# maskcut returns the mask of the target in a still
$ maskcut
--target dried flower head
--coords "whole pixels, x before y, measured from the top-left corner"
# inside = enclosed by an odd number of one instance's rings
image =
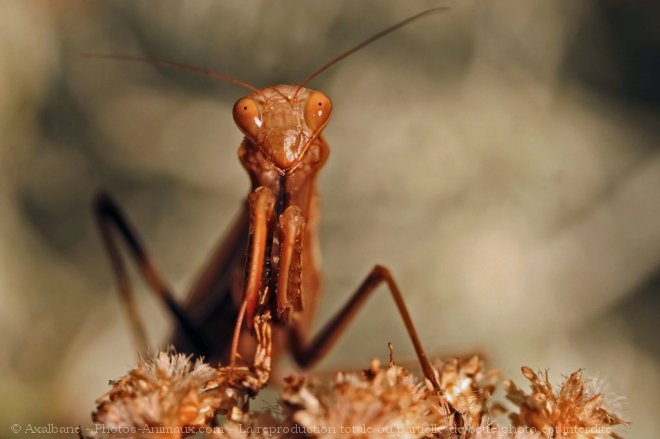
[[[258,346],[253,364],[214,368],[199,361],[193,363],[189,357],[172,353],[163,353],[139,363],[138,367],[113,384],[113,388],[99,400],[94,419],[106,429],[96,437],[130,438],[183,438],[203,429],[207,439],[289,438],[415,438],[428,437],[474,439],[541,439],[545,437],[616,438],[609,428],[626,422],[609,413],[603,406],[603,395],[588,391],[580,371],[573,373],[556,393],[546,376],[542,378],[526,367],[521,370],[531,384],[531,394],[526,394],[510,381],[505,381],[508,398],[520,407],[520,412],[511,416],[513,426],[499,425],[488,419],[497,412],[499,406],[490,401],[500,374],[498,370],[486,370],[480,357],[437,361],[433,364],[442,392],[436,392],[430,383],[421,380],[394,363],[391,345],[389,367],[383,368],[376,359],[361,373],[338,373],[333,380],[327,381],[299,376],[289,377],[276,407],[266,411],[250,411],[246,402],[264,387],[270,376],[271,338],[270,315],[266,313],[254,321]],[[220,412],[228,414],[224,425],[209,430],[214,415]]]
[[[93,415],[93,420],[104,427],[99,437],[127,438],[156,437],[181,438],[209,425],[218,412],[230,413],[229,420],[242,417],[239,410],[234,410],[245,399],[256,394],[267,382],[270,374],[271,343],[272,339],[270,314],[266,313],[255,318],[255,330],[257,342],[254,365],[237,365],[215,368],[198,360],[193,363],[190,356],[168,352],[159,354],[155,357],[141,360],[136,368],[120,379],[111,383],[113,389],[97,400],[97,408]]]
[[[571,374],[558,392],[554,391],[546,373],[542,379],[528,367],[522,367],[522,373],[531,382],[531,393],[527,394],[510,381],[504,381],[508,399],[520,407],[520,413],[509,415],[514,425],[534,427],[548,437],[612,438],[619,437],[611,431],[611,427],[617,425],[629,426],[627,422],[609,413],[604,406],[603,394],[591,394],[587,389],[580,370]]]
[[[496,369],[486,371],[484,361],[477,355],[467,358],[454,358],[442,361],[437,359],[433,365],[438,377],[439,383],[444,392],[447,399],[460,415],[464,426],[474,428],[480,426],[487,415],[496,415],[502,412],[500,405],[490,403],[490,398],[494,392],[501,372]]]
[[[98,406],[93,415],[94,421],[105,426],[104,431],[108,431],[113,437],[183,437],[183,433],[207,425],[223,402],[223,395],[216,391],[209,391],[206,384],[217,376],[217,370],[199,360],[193,363],[189,356],[162,352],[155,357],[141,360],[138,366],[120,379],[111,383],[113,388],[97,401]],[[141,434],[146,426],[149,430]],[[125,436],[121,433],[131,431]]]
[[[361,373],[338,373],[332,382],[323,384],[300,377],[289,377],[281,397],[286,406],[285,411],[291,422],[301,427],[301,432],[313,437],[378,438],[394,437],[414,438],[423,437],[450,429],[444,416],[438,416],[438,410],[432,406],[439,406],[438,400],[425,384],[416,378],[403,368],[393,364],[387,369],[381,368],[377,360],[373,360],[370,368]]]

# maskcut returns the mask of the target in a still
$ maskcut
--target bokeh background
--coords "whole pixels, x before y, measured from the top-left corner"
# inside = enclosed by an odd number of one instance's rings
[[[335,113],[325,133],[333,151],[321,178],[322,212],[321,228],[326,284],[319,324],[338,308],[376,262],[390,266],[399,280],[429,352],[443,356],[478,350],[506,375],[521,383],[520,365],[546,369],[557,384],[570,372],[581,367],[634,424],[627,437],[651,438],[660,432],[660,346],[658,335],[660,264],[660,41],[658,4],[615,1],[453,1],[450,13],[428,17],[350,57],[310,84],[333,98]],[[136,362],[131,340],[90,212],[90,199],[101,186],[115,194],[140,231],[163,273],[182,298],[213,245],[221,238],[249,184],[235,156],[241,136],[231,120],[231,107],[243,90],[200,76],[140,64],[80,58],[79,52],[114,52],[165,58],[222,71],[258,86],[299,81],[323,63],[376,31],[439,2],[338,1],[334,2],[197,0],[193,1],[0,0],[0,437],[12,436],[7,426],[13,423],[73,425],[88,423],[94,400],[107,389],[107,380],[121,375]],[[388,296],[374,297],[344,338],[317,370],[363,367],[372,356],[387,357],[386,341],[393,341],[399,359],[413,359],[412,349]],[[146,317],[152,342],[165,343],[171,322],[136,277],[141,308]]]

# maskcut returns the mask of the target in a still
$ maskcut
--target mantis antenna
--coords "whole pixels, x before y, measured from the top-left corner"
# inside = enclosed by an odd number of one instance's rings
[[[238,85],[255,93],[260,93],[260,90],[253,86],[235,78],[210,69],[196,67],[181,63],[162,59],[142,57],[136,56],[117,54],[91,53],[83,53],[80,55],[87,58],[110,59],[128,61],[139,62],[147,64],[176,68],[188,71]]]
[[[80,55],[87,58],[108,59],[137,62],[154,65],[176,68],[238,85],[257,94],[262,93],[259,89],[245,82],[225,74],[209,69],[192,66],[186,64],[163,59],[108,53],[83,53]],[[293,96],[294,98],[302,88],[318,76],[343,59],[385,36],[417,20],[435,13],[444,12],[450,9],[447,7],[436,7],[421,12],[397,23],[373,35],[357,45],[337,56],[322,66],[307,77],[299,84]]]
[[[438,7],[426,10],[399,22],[373,35],[357,45],[332,59],[307,77],[299,84],[294,96],[295,97],[300,89],[302,88],[322,73],[345,58],[368,45],[393,32],[417,20],[432,14],[449,10],[449,7]]]

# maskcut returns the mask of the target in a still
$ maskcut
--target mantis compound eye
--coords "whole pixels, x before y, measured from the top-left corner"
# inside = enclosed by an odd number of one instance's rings
[[[306,104],[304,116],[307,126],[315,133],[317,133],[326,125],[330,118],[332,110],[332,104],[329,98],[321,92],[312,92],[308,98]]]
[[[234,104],[233,111],[233,117],[238,127],[245,135],[251,139],[256,139],[258,131],[262,124],[260,111],[256,102],[252,99],[248,97],[243,97]]]

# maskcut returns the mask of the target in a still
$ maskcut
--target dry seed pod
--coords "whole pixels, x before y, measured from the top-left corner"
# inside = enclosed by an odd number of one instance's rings
[[[546,372],[544,377],[540,377],[528,367],[522,367],[522,373],[531,383],[531,393],[527,394],[509,380],[504,383],[507,394],[507,398],[520,408],[520,412],[509,416],[515,426],[523,426],[534,427],[546,437],[616,438],[620,437],[611,431],[611,427],[617,425],[630,426],[627,422],[611,414],[604,406],[603,394],[591,394],[587,389],[580,370],[572,373],[557,392],[553,389]]]
[[[486,371],[484,361],[477,355],[467,358],[454,358],[444,361],[436,360],[433,365],[438,376],[438,380],[448,400],[463,418],[463,426],[471,428],[475,428],[481,425],[483,420],[490,415],[494,416],[501,413],[500,406],[491,402],[490,398],[494,392],[500,376],[500,371],[496,369]]]
[[[156,357],[141,360],[136,368],[120,379],[111,383],[112,389],[97,400],[97,407],[92,419],[102,428],[96,437],[130,438],[155,437],[182,438],[210,425],[215,415],[220,412],[235,414],[233,409],[241,405],[244,400],[257,394],[266,383],[270,375],[271,357],[271,326],[270,313],[266,312],[255,319],[257,346],[253,365],[240,365],[215,368],[198,360],[193,363],[190,356],[168,352],[159,353]]]
[[[324,383],[299,377],[291,377],[280,397],[285,404],[285,413],[290,423],[296,424],[303,428],[306,434],[313,437],[379,438],[396,437],[420,438],[450,430],[446,417],[438,415],[439,404],[437,399],[424,383],[416,378],[405,369],[394,364],[384,370],[377,361],[373,360],[370,368],[361,373],[338,373],[330,383]]]
[[[199,360],[193,363],[189,356],[163,352],[152,358],[141,360],[137,367],[119,380],[112,382],[112,389],[96,401],[98,405],[93,415],[93,421],[105,427],[99,437],[107,436],[116,438],[127,437],[138,438],[145,437],[183,437],[187,433],[209,424],[216,411],[223,405],[224,397],[220,392],[207,390],[207,383],[216,376],[217,370]]]

